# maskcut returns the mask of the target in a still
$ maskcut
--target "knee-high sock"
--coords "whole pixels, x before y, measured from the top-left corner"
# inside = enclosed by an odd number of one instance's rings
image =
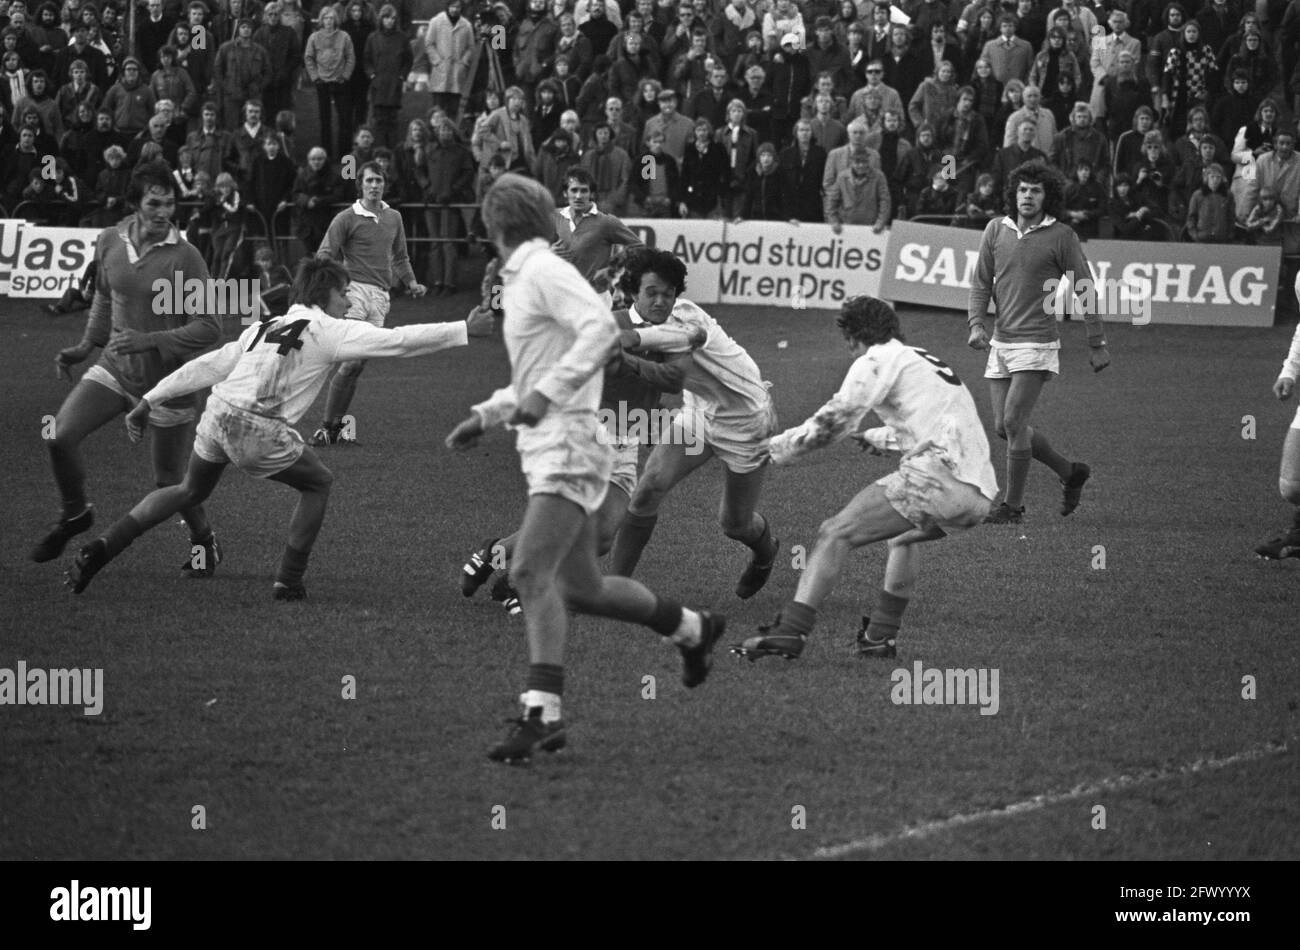
[[[338,425],[346,413],[355,394],[358,375],[344,373],[340,371],[335,374],[329,389],[326,404],[324,421],[330,425]]]
[[[877,602],[870,615],[868,634],[871,639],[879,641],[896,637],[900,629],[902,616],[909,602],[908,598],[901,597],[882,590]]]
[[[1008,443],[1007,458],[1007,484],[1004,502],[1012,508],[1022,507],[1023,497],[1032,455],[1031,450],[1020,450],[1012,449]]]

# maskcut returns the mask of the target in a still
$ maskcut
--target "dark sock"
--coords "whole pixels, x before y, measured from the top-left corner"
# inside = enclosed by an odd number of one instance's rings
[[[144,533],[144,529],[134,517],[128,514],[112,525],[103,537],[107,547],[108,557],[114,558],[137,538]]]
[[[1293,527],[1298,530],[1300,530],[1300,506],[1298,506],[1293,514]]]
[[[900,628],[902,616],[909,602],[908,598],[901,597],[882,590],[877,603],[871,612],[868,637],[875,641],[879,641],[896,638]]]
[[[1062,481],[1069,478],[1073,471],[1073,462],[1063,456],[1052,448],[1048,440],[1036,430],[1031,429],[1031,450],[1033,459],[1046,465],[1054,471]]]
[[[71,499],[66,498],[62,500],[61,520],[68,520],[76,517],[84,512],[88,506],[84,496]]]
[[[276,582],[291,587],[296,587],[300,585],[310,557],[310,552],[305,552],[286,545],[276,577]]]
[[[613,576],[631,577],[643,551],[654,531],[658,515],[639,515],[628,512],[625,516],[616,536],[613,548],[610,572]]]
[[[213,536],[213,530],[200,509],[193,509],[187,513],[182,513],[189,532],[191,544],[199,545],[211,543]]]
[[[682,609],[681,605],[673,601],[657,597],[651,618],[644,624],[661,636],[671,636],[676,632],[682,621]]]
[[[761,557],[765,559],[758,563],[765,564],[769,562],[774,553],[769,523],[765,517],[761,516],[763,521],[763,529],[758,539],[746,545],[753,550],[756,560]]]
[[[1031,450],[1016,450],[1008,447],[1007,456],[1007,484],[1004,502],[1011,508],[1023,508],[1023,497],[1032,455]]]
[[[564,676],[564,671],[562,666],[552,664],[532,663],[529,667],[525,689],[549,693],[559,696],[563,696]]]
[[[781,610],[781,618],[778,630],[773,632],[779,634],[795,634],[805,638],[811,633],[817,618],[817,610],[808,605],[795,601],[791,601]]]

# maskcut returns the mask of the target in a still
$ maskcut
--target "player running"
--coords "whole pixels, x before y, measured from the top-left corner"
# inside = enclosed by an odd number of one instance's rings
[[[817,620],[817,612],[831,592],[851,551],[888,539],[888,555],[883,586],[875,608],[864,618],[856,640],[860,656],[891,658],[896,655],[896,638],[919,572],[919,544],[982,523],[998,490],[987,441],[971,394],[947,365],[922,349],[905,345],[894,309],[876,297],[858,296],[845,302],[837,322],[855,359],[838,393],[805,423],[771,438],[772,461],[781,465],[849,436],[878,455],[889,449],[903,452],[898,471],[863,489],[837,514],[824,521],[793,600],[783,608],[773,625],[758,627],[759,633],[733,648],[734,653],[754,659],[772,654],[790,659],[800,656]],[[868,412],[877,413],[885,427],[857,432]]]
[[[683,684],[694,688],[706,679],[712,664],[712,651],[726,624],[723,617],[682,608],[627,578],[602,576],[596,557],[596,517],[606,496],[615,457],[597,417],[604,367],[619,337],[618,326],[600,298],[573,266],[559,259],[549,246],[554,199],[540,182],[506,173],[486,193],[481,212],[502,259],[504,334],[512,372],[511,384],[480,405],[447,436],[447,446],[461,450],[474,446],[487,428],[508,421],[517,427],[517,448],[529,489],[529,500],[511,564],[511,578],[523,604],[531,661],[522,701],[524,712],[504,739],[488,752],[491,760],[507,762],[527,762],[536,750],[555,751],[567,744],[561,706],[567,610],[639,623],[672,640],[683,655]]]
[[[1010,215],[990,221],[984,232],[972,281],[968,320],[971,331],[967,345],[978,350],[990,350],[985,375],[989,381],[996,433],[1007,442],[1006,489],[1003,501],[989,517],[989,524],[1022,523],[1024,512],[1023,499],[1031,458],[1048,466],[1059,476],[1063,490],[1061,516],[1070,515],[1078,506],[1091,471],[1088,465],[1067,459],[1052,448],[1044,434],[1030,426],[1030,416],[1044,384],[1059,373],[1060,337],[1049,291],[1063,279],[1075,287],[1092,277],[1076,232],[1057,218],[1064,199],[1064,181],[1060,173],[1039,159],[1020,165],[1011,172],[1006,188],[1007,205],[1016,209],[1015,218]],[[1110,364],[1103,324],[1094,307],[1083,307],[1092,369],[1098,373]],[[991,297],[996,311],[992,341],[984,324]]]
[[[768,582],[779,547],[766,518],[756,512],[768,455],[768,440],[778,424],[766,383],[753,359],[701,308],[684,298],[686,266],[669,251],[644,249],[628,255],[619,288],[634,301],[630,314],[642,337],[642,345],[680,353],[686,347],[679,342],[657,342],[652,333],[658,328],[687,328],[704,332],[706,343],[693,350],[684,382],[683,406],[667,438],[655,447],[637,484],[613,548],[612,573],[630,577],[652,535],[664,499],[678,483],[716,456],[726,466],[719,517],[725,535],[746,545],[753,554],[734,591],[742,600],[753,596]]]
[[[342,361],[384,357],[412,357],[467,344],[468,337],[491,334],[491,316],[474,315],[464,323],[423,324],[388,330],[344,317],[350,307],[347,270],[334,261],[306,259],[299,265],[288,313],[249,326],[238,339],[181,367],[147,392],[126,420],[131,439],[138,442],[151,407],[212,386],[212,392],[196,433],[189,468],[182,484],[155,490],[98,539],[83,547],[68,571],[68,586],[79,595],[101,569],[146,531],[168,519],[176,511],[196,506],[212,493],[229,463],[250,475],[282,482],[301,493],[273,588],[274,600],[297,601],[307,597],[302,577],[323,522],[333,475],[291,426],[312,406],[332,366]]]
[[[1255,553],[1264,559],[1280,559],[1300,556],[1300,409],[1298,409],[1284,441],[1279,477],[1279,490],[1285,500],[1296,507],[1291,526],[1255,548]],[[1294,392],[1296,381],[1300,374],[1300,326],[1293,336],[1289,352],[1273,388],[1274,393],[1281,402],[1290,399]],[[1296,294],[1300,299],[1300,274],[1296,281]]]
[[[606,497],[597,515],[596,557],[603,557],[610,550],[636,484],[640,468],[640,447],[650,434],[645,421],[655,419],[662,393],[680,394],[690,358],[689,352],[670,354],[634,348],[641,341],[627,309],[612,312],[621,332],[618,351],[605,367],[603,390],[599,413],[616,455]],[[461,587],[463,595],[471,598],[496,570],[506,570],[518,539],[518,532],[507,537],[487,539],[469,558],[462,569]],[[490,591],[492,599],[501,603],[513,617],[523,612],[518,595],[503,572]],[[666,339],[700,346],[705,338],[702,330],[668,329]]]
[[[87,500],[80,444],[86,437],[119,415],[135,408],[142,394],[187,360],[211,347],[221,336],[217,316],[159,312],[157,280],[171,286],[179,274],[206,282],[210,274],[199,252],[183,238],[172,222],[175,209],[175,182],[165,162],[140,163],[132,173],[126,196],[133,215],[99,233],[95,248],[96,290],[81,343],[61,350],[55,359],[58,378],[70,379],[70,368],[88,358],[96,347],[104,348],[99,361],[83,375],[60,407],[48,445],[52,470],[63,501],[60,519],[31,552],[32,560],[43,563],[59,557],[70,539],[90,529],[94,521],[93,507]],[[145,419],[152,428],[152,457],[157,486],[180,483],[196,412],[193,396],[155,403]],[[202,507],[196,503],[181,510],[190,535],[190,550],[201,546],[202,556],[187,558],[181,572],[193,577],[210,577],[222,555]]]
[[[573,264],[598,292],[610,300],[611,276],[618,263],[614,250],[621,245],[625,250],[642,248],[645,244],[616,216],[600,211],[594,200],[594,179],[586,169],[576,166],[566,171],[566,191],[569,204],[553,213],[556,238],[553,248],[557,255]]]
[[[358,171],[358,200],[334,217],[315,256],[343,262],[351,279],[348,288],[349,307],[345,318],[365,321],[376,327],[383,328],[391,303],[390,294],[394,275],[404,284],[412,298],[425,295],[426,288],[417,281],[409,259],[401,214],[382,200],[387,175],[377,162],[366,162]],[[310,444],[317,447],[337,444],[356,445],[356,439],[343,421],[355,393],[358,379],[365,366],[364,360],[347,360],[337,367],[328,391],[322,424],[311,437]]]

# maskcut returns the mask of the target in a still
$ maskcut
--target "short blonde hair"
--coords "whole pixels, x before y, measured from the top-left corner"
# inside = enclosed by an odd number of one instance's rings
[[[515,173],[507,173],[498,178],[483,197],[482,214],[490,234],[499,233],[505,245],[514,246],[535,238],[552,239],[554,232],[555,197],[539,182]]]

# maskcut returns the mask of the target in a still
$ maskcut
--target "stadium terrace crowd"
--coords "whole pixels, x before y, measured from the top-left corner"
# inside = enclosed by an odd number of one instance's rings
[[[912,218],[979,228],[1006,210],[1002,184],[1015,166],[1041,155],[1067,175],[1066,215],[1082,237],[1097,237],[1104,220],[1115,238],[1282,244],[1284,227],[1300,211],[1300,176],[1292,98],[1300,89],[1300,0],[1159,2],[1147,0],[971,2],[835,0],[403,0],[379,4],[354,0],[313,10],[311,0],[147,0],[136,8],[134,44],[125,3],[0,1],[0,204],[36,221],[104,226],[121,218],[129,173],[138,162],[161,156],[174,170],[184,230],[219,275],[250,263],[242,237],[277,224],[316,248],[336,208],[356,196],[349,173],[373,158],[390,171],[385,199],[404,208],[409,234],[458,239],[482,230],[471,207],[505,170],[535,176],[563,203],[567,169],[579,164],[593,177],[600,210],[614,215],[807,221],[886,227],[893,219]],[[305,150],[295,135],[295,112],[312,107],[319,111],[320,144]],[[432,112],[400,127],[403,98],[412,88],[432,94]],[[433,256],[420,244],[420,267]]]

